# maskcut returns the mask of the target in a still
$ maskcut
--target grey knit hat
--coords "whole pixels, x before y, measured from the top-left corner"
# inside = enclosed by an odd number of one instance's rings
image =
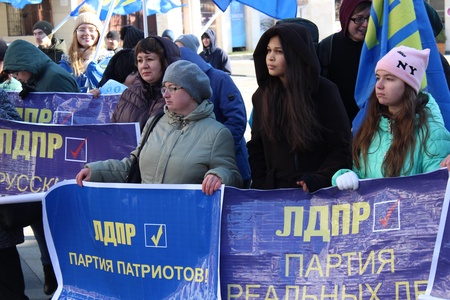
[[[198,49],[200,45],[199,39],[195,35],[191,34],[186,34],[179,36],[175,41],[175,43],[178,42],[182,44],[193,52],[198,53]]]
[[[199,103],[200,103],[204,100],[208,99],[212,96],[212,92],[209,79],[207,75],[195,64],[185,60],[179,60],[169,65],[165,72],[163,80],[163,84],[166,82],[171,82],[182,87]]]

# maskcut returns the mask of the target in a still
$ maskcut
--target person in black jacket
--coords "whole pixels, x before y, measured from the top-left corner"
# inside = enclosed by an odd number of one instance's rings
[[[52,60],[56,63],[60,61],[63,54],[67,54],[67,50],[65,42],[63,39],[58,39],[53,36],[53,27],[50,22],[44,21],[38,21],[33,27],[33,34],[39,49],[43,52]]]
[[[271,27],[261,36],[253,55],[258,88],[252,98],[254,110],[251,138],[247,145],[252,177],[252,188],[261,189],[292,188],[298,187],[306,191],[312,192],[331,185],[331,178],[336,171],[344,166],[351,167],[351,132],[348,119],[336,85],[320,75],[320,67],[311,33],[306,27],[295,23],[285,22]]]

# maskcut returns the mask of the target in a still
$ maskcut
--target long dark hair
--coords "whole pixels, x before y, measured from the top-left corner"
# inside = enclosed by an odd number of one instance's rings
[[[318,120],[313,97],[313,90],[308,71],[310,67],[286,42],[280,35],[279,37],[286,63],[285,72],[285,77],[287,83],[285,87],[279,77],[269,76],[263,89],[262,122],[262,128],[271,142],[277,142],[284,138],[288,140],[291,147],[291,151],[305,151],[313,149],[315,145],[322,140],[321,133],[323,127]]]
[[[422,135],[422,146],[427,153],[426,141],[429,136],[428,117],[429,109],[425,106],[428,102],[428,95],[420,92],[417,96],[413,89],[405,83],[405,90],[402,103],[403,105],[399,112],[394,115],[389,113],[388,107],[379,103],[374,90],[371,95],[369,101],[367,114],[360,128],[354,138],[352,146],[352,153],[354,165],[358,170],[363,167],[363,161],[367,172],[367,161],[369,148],[378,129],[381,117],[385,116],[389,118],[391,132],[393,136],[391,145],[384,158],[382,168],[382,172],[385,177],[393,177],[400,176],[409,152],[409,157],[410,161],[408,170],[404,170],[405,174],[409,172],[413,166],[414,160],[414,152],[417,134]]]

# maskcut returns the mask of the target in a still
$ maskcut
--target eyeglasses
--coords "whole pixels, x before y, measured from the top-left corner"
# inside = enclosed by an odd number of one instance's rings
[[[82,34],[87,34],[85,33],[93,34],[97,32],[97,29],[93,28],[78,28],[80,29],[76,29],[77,33]]]
[[[161,90],[161,94],[164,95],[167,90],[171,95],[176,93],[179,90],[184,88],[182,87],[169,86],[169,87],[165,88],[167,87],[162,87]]]
[[[368,23],[369,17],[358,17],[356,18],[350,18],[350,20],[352,20],[355,24],[360,25],[364,24],[366,20]]]

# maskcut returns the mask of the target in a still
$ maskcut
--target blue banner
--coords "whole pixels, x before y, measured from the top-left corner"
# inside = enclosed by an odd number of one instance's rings
[[[24,100],[20,98],[19,94],[14,92],[8,92],[9,97],[15,105],[17,110],[25,122],[53,124],[68,125],[93,124],[102,124],[109,123],[117,103],[121,94],[106,95],[102,95],[96,99],[89,93],[30,93]]]
[[[0,196],[46,192],[51,186],[60,181],[74,178],[87,162],[102,160],[113,158],[118,159],[129,156],[131,151],[137,146],[140,135],[138,123],[130,123],[74,126],[48,125],[0,120],[0,159],[1,163],[0,178]]]
[[[214,219],[210,219],[210,205],[214,205],[218,192],[210,199],[199,190],[191,190],[185,186],[161,185],[100,184],[88,183],[82,189],[71,182],[53,189],[45,200],[45,209],[48,219],[47,229],[52,236],[50,249],[56,249],[58,260],[53,256],[59,279],[61,298],[87,299],[89,294],[96,299],[216,299],[216,276],[220,269],[220,292],[222,299],[418,299],[449,299],[450,272],[448,255],[450,247],[450,222],[448,216],[449,196],[446,192],[449,171],[443,169],[430,173],[400,178],[361,180],[358,191],[340,191],[335,187],[308,194],[299,189],[261,190],[243,190],[225,187],[220,236]],[[219,241],[220,237],[220,268],[214,265]],[[206,253],[198,254],[196,246],[200,246]],[[169,248],[157,249],[156,244]]]
[[[221,207],[224,188],[207,197],[201,190],[201,185],[152,185],[130,184],[103,184],[87,183],[81,188],[72,180],[54,186],[46,195],[44,202],[44,224],[48,244],[58,281],[58,290],[52,299],[218,299],[219,293],[219,244]]]
[[[221,237],[221,290],[223,299],[247,299],[251,298],[284,299],[417,299],[426,289],[443,206],[448,176],[447,169],[427,174],[390,179],[362,180],[358,191],[340,191],[336,188],[324,189],[312,194],[308,194],[299,189],[289,189],[269,191],[226,189],[224,202]],[[450,268],[438,267],[440,271],[438,286],[445,287],[448,296],[450,277]]]

